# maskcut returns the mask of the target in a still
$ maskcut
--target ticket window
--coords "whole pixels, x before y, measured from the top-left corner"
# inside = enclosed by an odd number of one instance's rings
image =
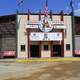
[[[49,45],[44,45],[44,51],[48,51],[49,49]]]
[[[25,45],[21,45],[21,50],[22,52],[25,51]]]
[[[66,50],[69,51],[70,51],[70,44],[66,44]]]

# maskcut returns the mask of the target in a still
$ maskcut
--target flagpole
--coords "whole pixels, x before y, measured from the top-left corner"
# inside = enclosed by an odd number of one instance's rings
[[[45,9],[44,14],[47,18],[48,14],[48,0],[46,0]]]

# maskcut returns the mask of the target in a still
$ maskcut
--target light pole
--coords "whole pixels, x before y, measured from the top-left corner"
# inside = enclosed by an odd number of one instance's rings
[[[75,54],[75,22],[74,11],[73,0],[71,0],[70,4],[72,12],[71,11],[72,19],[72,48],[73,52],[72,50],[73,53],[73,57]]]

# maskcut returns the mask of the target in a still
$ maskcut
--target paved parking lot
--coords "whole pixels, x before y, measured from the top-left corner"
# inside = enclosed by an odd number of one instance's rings
[[[80,62],[78,61],[64,61],[62,62],[32,62],[26,63],[22,62],[24,63],[10,62],[0,62],[0,80],[80,80]]]

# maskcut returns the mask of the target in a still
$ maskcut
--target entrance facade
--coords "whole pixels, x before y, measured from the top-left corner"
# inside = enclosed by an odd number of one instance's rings
[[[52,12],[48,12],[49,10],[48,11],[48,7],[49,6],[45,5],[46,8],[45,8],[44,13],[41,13],[41,10],[40,12],[36,14],[37,13],[31,13],[29,10],[27,14],[18,14],[17,17],[18,20],[17,21],[19,25],[18,26],[18,32],[17,30],[18,36],[17,36],[18,38],[17,40],[18,44],[17,46],[18,50],[18,57],[28,57],[26,58],[33,57],[72,57],[73,55],[72,46],[73,48],[72,43],[72,19],[71,15],[65,15],[62,10],[60,13],[61,14],[55,14],[55,16]],[[38,43],[36,46],[37,41]],[[31,43],[32,41],[33,43],[33,44]]]
[[[30,15],[26,14],[27,15],[18,15],[18,22],[20,19],[20,23],[18,29],[18,34],[17,39],[18,37],[17,41],[18,39],[17,50],[18,58],[27,58],[34,57],[34,58],[36,57],[41,58],[46,57],[50,58],[51,57],[71,57],[73,56],[72,49],[72,31],[71,33],[72,29],[71,16],[64,15],[63,17],[64,21],[63,22],[59,20],[61,20],[61,15],[52,15],[52,19],[49,18],[51,17],[47,18],[42,14],[40,15],[36,14],[35,15],[31,14]],[[26,22],[30,22],[28,24],[24,25]],[[30,17],[30,19],[26,19],[28,18]],[[45,23],[45,24],[43,23],[44,21]],[[41,16],[41,19],[40,17]],[[46,21],[48,22],[45,22]]]

